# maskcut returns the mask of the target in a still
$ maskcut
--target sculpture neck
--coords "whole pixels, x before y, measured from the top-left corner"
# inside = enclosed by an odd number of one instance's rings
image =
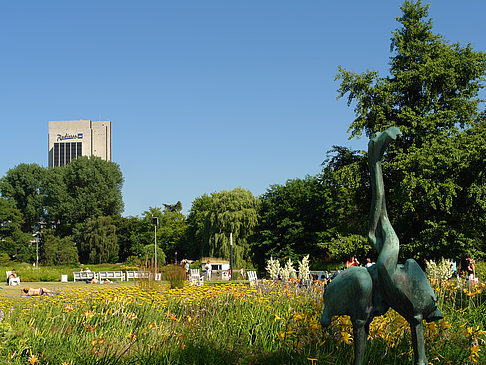
[[[378,138],[370,141],[368,154],[372,193],[372,198],[368,230],[368,236],[369,240],[379,255],[377,263],[385,269],[391,276],[395,270],[398,261],[399,245],[399,240],[388,218],[386,207],[384,186],[381,159],[383,153],[377,153],[377,150],[381,152],[383,148],[383,144],[381,139]]]

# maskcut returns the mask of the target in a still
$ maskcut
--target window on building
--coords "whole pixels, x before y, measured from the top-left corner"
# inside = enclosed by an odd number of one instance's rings
[[[59,160],[60,166],[64,166],[65,164],[65,143],[60,143],[60,148],[59,150],[60,156]]]
[[[58,165],[59,167],[59,143],[54,143],[54,162],[53,166],[57,167]]]

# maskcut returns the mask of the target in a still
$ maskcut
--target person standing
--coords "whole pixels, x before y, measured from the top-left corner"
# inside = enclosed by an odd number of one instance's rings
[[[466,273],[468,282],[474,282],[476,277],[475,272],[475,261],[469,256],[467,256],[463,261],[461,265],[462,270]]]
[[[205,266],[205,267],[206,272],[207,280],[211,280],[211,268],[210,261],[208,260]]]
[[[359,262],[354,256],[351,256],[349,260],[346,263],[346,268],[348,268],[354,266],[359,266],[360,263]]]

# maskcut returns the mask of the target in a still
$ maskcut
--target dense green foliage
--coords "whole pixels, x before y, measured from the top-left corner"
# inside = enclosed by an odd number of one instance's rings
[[[99,216],[101,217],[86,220],[83,224],[78,225],[75,236],[77,241],[79,242],[79,250],[80,258],[83,263],[92,263],[96,264],[107,263],[112,263],[117,261],[119,248],[116,233],[116,226],[114,225],[110,216]]]
[[[41,259],[50,263],[65,263],[77,261],[78,253],[74,251],[79,249],[79,255],[85,262],[99,262],[104,259],[108,262],[116,262],[118,255],[118,247],[116,243],[115,226],[106,222],[111,221],[110,215],[122,213],[123,205],[121,190],[124,179],[117,164],[94,157],[80,157],[66,166],[47,169],[34,164],[21,164],[9,170],[0,181],[0,190],[3,197],[0,203],[0,216],[2,240],[0,247],[0,253],[8,254],[11,259],[28,262],[33,261],[35,251],[30,243],[34,234],[44,236],[41,243]],[[75,247],[73,241],[77,243]]]
[[[70,236],[62,238],[58,236],[51,234],[46,234],[44,238],[43,246],[44,250],[45,262],[48,265],[63,265],[74,264],[78,262],[78,251],[75,243]]]
[[[341,68],[337,77],[341,82],[339,96],[348,96],[348,104],[354,103],[356,118],[349,127],[354,137],[364,132],[368,136],[392,125],[398,126],[404,135],[390,150],[384,164],[385,184],[392,222],[402,242],[402,252],[406,255],[418,252],[420,256],[463,255],[468,252],[481,256],[486,250],[484,227],[486,187],[484,176],[486,169],[484,154],[486,132],[484,116],[479,108],[482,101],[478,96],[486,71],[486,53],[472,51],[471,45],[448,44],[443,37],[432,32],[432,21],[427,18],[429,6],[418,2],[405,1],[402,7],[403,14],[398,20],[401,26],[393,33],[391,48],[393,54],[390,64],[390,76],[380,77],[372,70],[359,75]]]
[[[121,213],[123,209],[123,203],[121,191],[123,183],[123,177],[118,165],[112,162],[105,161],[100,158],[83,156],[74,160],[66,166],[49,169],[43,187],[45,198],[46,220],[51,221],[59,221],[58,229],[65,235],[71,235],[76,224],[85,221],[90,218],[113,215]]]
[[[240,267],[244,261],[249,259],[250,251],[249,238],[252,234],[257,222],[258,201],[250,191],[240,188],[236,188],[230,191],[222,191],[218,193],[214,193],[209,196],[205,195],[195,200],[188,218],[188,240],[201,246],[199,250],[202,256],[218,257],[230,259],[230,233],[232,233],[233,239],[233,255],[236,268]]]
[[[33,250],[30,244],[31,236],[21,231],[22,219],[22,215],[19,209],[15,208],[11,202],[3,198],[0,198],[0,253],[8,254],[12,258],[21,261],[31,261]]]
[[[6,175],[0,179],[0,191],[2,196],[14,202],[16,208],[21,211],[23,219],[22,228],[24,232],[29,232],[34,230],[35,226],[41,219],[43,212],[43,196],[40,192],[41,184],[45,177],[46,169],[43,168],[36,164],[19,164],[19,165],[7,171]]]

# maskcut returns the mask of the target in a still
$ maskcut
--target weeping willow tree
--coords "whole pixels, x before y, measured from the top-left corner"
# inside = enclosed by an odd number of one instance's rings
[[[200,255],[230,259],[230,232],[233,236],[233,257],[235,266],[240,267],[243,261],[249,259],[249,246],[248,239],[257,223],[257,208],[258,202],[251,192],[242,188],[236,188],[230,191],[223,191],[195,199],[188,217],[188,241],[193,242],[193,246],[198,248]]]
[[[248,239],[257,223],[257,201],[251,192],[242,188],[236,188],[230,191],[223,191],[212,194],[213,201],[212,208],[208,215],[208,222],[207,226],[209,235],[209,255],[215,257],[230,258],[230,232],[233,236],[233,255],[235,266],[237,267],[241,266],[242,262],[249,257],[249,248]]]
[[[119,248],[116,233],[116,227],[113,223],[111,217],[107,216],[108,217],[99,217],[95,219],[89,219],[83,224],[78,225],[75,231],[76,238],[79,243],[79,257],[82,263],[87,263],[99,264],[104,263],[114,263],[117,261]]]

